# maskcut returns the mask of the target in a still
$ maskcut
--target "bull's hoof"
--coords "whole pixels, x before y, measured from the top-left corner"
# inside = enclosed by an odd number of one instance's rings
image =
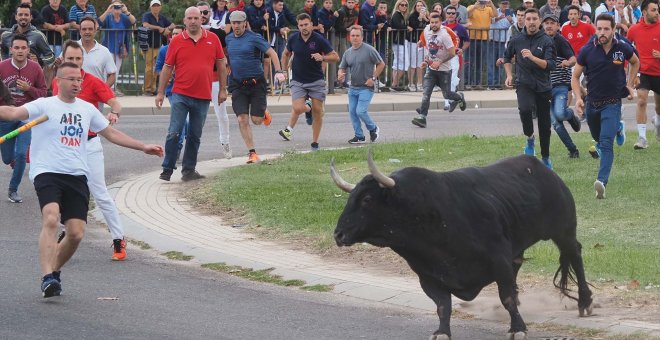
[[[508,333],[507,336],[507,340],[526,340],[527,338],[526,336],[527,334],[528,333],[520,331],[522,332],[510,333]]]
[[[582,317],[591,316],[593,312],[593,303],[588,306],[589,307],[584,308],[580,307],[579,310],[579,316]]]
[[[429,337],[429,340],[451,340],[451,337],[445,334],[434,334]]]

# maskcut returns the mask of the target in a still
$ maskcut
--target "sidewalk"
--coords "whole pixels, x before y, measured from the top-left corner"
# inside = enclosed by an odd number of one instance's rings
[[[370,107],[370,111],[413,111],[420,106],[422,94],[421,92],[379,92],[374,95]],[[517,100],[515,90],[494,90],[492,91],[467,91],[463,92],[469,108],[474,108],[476,104],[480,108],[517,108]],[[122,114],[127,115],[162,115],[169,114],[169,103],[166,99],[161,110],[155,108],[155,96],[126,96],[118,98],[123,107]],[[326,106],[326,112],[348,112],[348,100],[346,94],[327,95]],[[287,113],[291,111],[291,96],[284,95],[278,100],[278,96],[268,96],[268,107],[271,113]],[[430,110],[442,109],[444,105],[444,99],[441,92],[434,92],[432,96]],[[232,101],[229,97],[227,108],[228,114],[233,114],[230,103]]]
[[[274,273],[282,276],[286,279],[302,279],[308,285],[321,284],[334,285],[334,293],[367,300],[414,308],[434,313],[436,309],[435,305],[422,291],[416,277],[399,276],[366,268],[354,263],[331,263],[318,256],[286,248],[274,242],[258,239],[238,226],[230,226],[219,216],[204,215],[195,211],[179,193],[183,185],[178,176],[174,176],[172,182],[165,182],[158,179],[159,172],[152,172],[116,183],[109,188],[119,208],[128,238],[145,241],[160,252],[175,250],[194,256],[194,261],[200,264],[218,262],[256,269],[275,268]],[[629,320],[636,313],[605,307],[598,308],[599,302],[596,295],[595,317],[579,318],[576,304],[568,299],[560,300],[549,279],[538,285],[526,287],[519,299],[523,302],[520,308],[521,314],[527,323],[550,322],[561,325],[600,329],[613,333],[630,334],[636,332],[643,332],[660,337],[660,323]],[[508,324],[509,320],[508,314],[501,305],[496,291],[489,286],[472,302],[464,302],[454,297],[454,309],[474,316],[480,319],[499,321]],[[236,157],[230,160],[215,160],[197,163],[199,171],[206,174],[213,174],[225,168],[244,164],[244,157]],[[98,220],[102,220],[101,212],[97,209],[91,213]],[[278,155],[261,156],[263,160],[272,159]]]

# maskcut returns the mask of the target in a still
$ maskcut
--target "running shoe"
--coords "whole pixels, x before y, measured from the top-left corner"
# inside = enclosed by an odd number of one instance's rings
[[[112,260],[115,261],[121,261],[125,260],[126,256],[126,250],[125,252],[126,244],[126,243],[124,239],[113,239],[113,251]]]
[[[189,170],[184,172],[182,170],[182,175],[181,180],[185,182],[189,181],[202,179],[206,177],[206,176],[200,174],[195,170]]]
[[[459,107],[461,111],[465,111],[466,110],[467,104],[465,100],[464,95],[463,93],[459,93],[461,96],[461,100],[459,104]]]
[[[256,152],[252,151],[250,153],[249,151],[248,157],[247,164],[251,164],[256,163],[260,161],[260,159],[257,154]]]
[[[360,137],[354,136],[353,138],[348,140],[348,143],[351,144],[362,144],[366,142],[366,141],[365,137]]]
[[[634,148],[635,150],[646,149],[648,148],[648,143],[645,137],[639,136],[637,141],[634,145]]]
[[[312,143],[311,144],[311,150],[312,152],[316,152],[320,150],[320,148],[319,143],[315,142],[314,142]]]
[[[225,158],[226,159],[231,159],[232,157],[232,151],[231,147],[229,143],[225,143],[221,144],[222,151]]]
[[[10,202],[15,203],[22,203],[22,198],[18,195],[16,191],[9,191],[8,194],[8,198]]]
[[[535,138],[531,137],[533,138],[528,138],[527,141],[526,145],[524,149],[524,154],[527,155],[531,156],[535,156]]]
[[[659,142],[660,140],[660,117],[659,115],[655,115],[654,119],[654,123],[656,131],[656,138]]]
[[[620,146],[621,146],[625,143],[626,137],[625,127],[625,123],[622,119],[619,123],[619,129],[617,130],[616,137],[616,143]]]
[[[599,144],[594,145],[590,146],[589,151],[590,155],[595,159],[599,159],[600,157],[601,152]]]
[[[291,131],[287,128],[284,129],[279,131],[279,134],[284,140],[289,141],[292,139],[292,131]]]
[[[594,183],[594,188],[596,192],[596,197],[597,199],[601,199],[605,198],[605,187],[604,183],[598,180],[597,179]]]
[[[163,169],[163,170],[159,176],[160,179],[166,181],[170,181],[173,173],[173,169]]]
[[[412,119],[412,124],[421,128],[426,128],[426,117],[422,115],[419,115],[419,116]]]
[[[307,99],[305,102],[305,104],[309,109],[309,111],[306,111],[305,114],[306,121],[307,125],[312,125],[313,123],[313,118],[311,110],[312,108],[312,103],[311,99]]]
[[[55,296],[60,296],[62,290],[60,282],[55,279],[52,274],[48,274],[42,278],[41,289],[44,298],[49,298]]]
[[[374,129],[369,131],[370,135],[370,141],[373,143],[377,142],[377,141],[379,138],[379,128],[377,127]]]
[[[272,120],[272,116],[268,110],[265,110],[264,115],[263,123],[265,126],[269,126],[271,124]]]
[[[576,150],[569,151],[569,158],[579,158],[579,154],[580,154],[578,149],[574,149]]]
[[[551,170],[553,170],[553,166],[551,160],[548,158],[542,158],[542,161],[545,166]]]

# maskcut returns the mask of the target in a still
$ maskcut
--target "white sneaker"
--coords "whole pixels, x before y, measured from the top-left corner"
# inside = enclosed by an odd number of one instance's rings
[[[379,88],[383,88],[386,87],[386,84],[382,83],[383,82],[378,81],[378,86]]]
[[[601,199],[605,198],[605,186],[601,181],[597,180],[594,183],[594,188],[596,192],[596,197],[597,199]]]
[[[231,147],[229,143],[225,143],[227,144],[221,144],[223,154],[226,159],[231,159],[232,157],[232,152]]]
[[[416,92],[417,90],[416,86],[413,84],[409,84],[408,86],[408,90],[411,92]]]
[[[636,143],[634,145],[634,149],[636,150],[643,149],[647,149],[648,145],[646,138],[639,136]]]
[[[656,138],[659,142],[660,140],[660,117],[656,114],[654,119],[654,123],[656,131]]]

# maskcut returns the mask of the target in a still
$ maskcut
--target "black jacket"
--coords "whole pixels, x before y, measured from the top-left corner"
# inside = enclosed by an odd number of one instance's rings
[[[525,86],[537,92],[551,91],[550,72],[556,68],[555,59],[556,56],[553,39],[547,35],[542,29],[533,35],[528,35],[526,29],[520,34],[511,39],[508,44],[504,56],[505,63],[511,63],[511,59],[515,56],[516,78],[516,86]],[[547,62],[547,67],[542,69],[532,61],[522,56],[521,51],[528,48],[534,56],[543,59]]]

